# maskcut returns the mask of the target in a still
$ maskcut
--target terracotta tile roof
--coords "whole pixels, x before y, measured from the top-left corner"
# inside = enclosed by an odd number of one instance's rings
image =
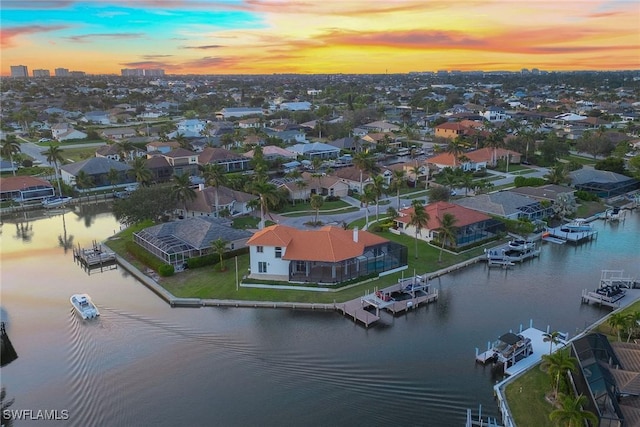
[[[325,226],[318,230],[300,230],[282,225],[273,225],[258,232],[246,243],[251,246],[274,246],[287,247],[283,259],[290,260],[327,262],[336,262],[357,257],[363,254],[366,247],[387,242],[388,240],[366,231],[358,231],[358,242],[354,241],[355,230],[345,230],[339,227]]]
[[[0,188],[2,192],[9,191],[13,191],[22,190],[26,188],[39,186],[52,187],[51,183],[46,180],[30,176],[9,176],[11,177],[0,178]]]
[[[455,227],[462,227],[491,219],[491,217],[480,212],[447,202],[441,201],[440,202],[432,203],[425,206],[425,210],[429,216],[429,220],[426,228],[432,230],[439,228],[441,224],[441,220],[445,213],[450,213],[457,219]],[[408,207],[399,211],[399,216],[394,220],[408,224],[410,221],[410,216],[414,211],[414,207]]]

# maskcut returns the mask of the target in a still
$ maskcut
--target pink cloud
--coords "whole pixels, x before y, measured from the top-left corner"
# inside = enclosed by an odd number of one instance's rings
[[[16,46],[15,38],[25,35],[35,34],[60,30],[68,28],[68,26],[60,25],[49,26],[37,25],[31,25],[33,26],[12,27],[0,29],[0,46],[3,48],[10,48]]]
[[[90,42],[92,38],[93,39],[99,38],[110,39],[130,39],[143,37],[145,33],[96,33],[92,34],[86,34],[66,37],[66,39],[73,42],[82,43]]]

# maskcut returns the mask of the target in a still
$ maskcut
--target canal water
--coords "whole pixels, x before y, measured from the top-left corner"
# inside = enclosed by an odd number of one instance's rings
[[[598,286],[601,269],[619,269],[640,278],[640,213],[630,214],[620,225],[596,221],[597,239],[577,246],[544,244],[540,257],[508,270],[490,269],[482,263],[447,275],[431,283],[441,292],[439,301],[395,318],[385,314],[380,323],[367,330],[336,313],[269,309],[201,308],[171,308],[121,268],[89,275],[73,262],[72,246],[86,247],[115,233],[120,227],[111,214],[97,205],[71,211],[29,213],[18,218],[3,217],[1,240],[1,306],[8,333],[20,358],[1,369],[1,380],[9,398],[16,399],[11,409],[68,411],[68,420],[57,422],[61,425],[88,426],[210,426],[281,425],[332,426],[374,425],[463,426],[466,409],[482,406],[484,414],[498,416],[492,388],[497,379],[490,369],[474,363],[475,347],[482,349],[504,332],[532,324],[575,334],[606,314],[608,310],[580,303],[581,290]],[[102,313],[98,321],[82,321],[73,313],[69,301],[71,293],[90,293]],[[44,425],[36,421],[16,425]]]

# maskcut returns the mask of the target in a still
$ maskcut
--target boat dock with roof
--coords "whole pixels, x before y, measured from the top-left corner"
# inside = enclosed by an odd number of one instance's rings
[[[640,282],[625,274],[623,270],[602,270],[599,287],[593,291],[585,289],[582,291],[581,298],[582,302],[586,304],[592,303],[613,308],[617,308],[621,306],[621,300],[626,296],[626,290],[635,288]]]
[[[337,308],[344,314],[363,324],[367,327],[371,324],[380,320],[380,309],[384,310],[394,315],[404,312],[417,307],[421,304],[436,301],[438,297],[438,290],[430,291],[427,281],[426,276],[412,276],[414,277],[400,279],[398,283],[382,289],[374,289],[373,293],[368,293],[363,296],[338,305]]]

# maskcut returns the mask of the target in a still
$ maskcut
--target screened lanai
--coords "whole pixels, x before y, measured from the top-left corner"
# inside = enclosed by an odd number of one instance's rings
[[[237,249],[246,246],[246,242],[251,235],[248,231],[231,228],[231,221],[222,218],[202,217],[193,217],[152,226],[134,234],[134,242],[141,246],[168,264],[176,266],[182,266],[188,258],[200,257],[212,252],[212,242],[218,239],[225,241],[229,250]]]

